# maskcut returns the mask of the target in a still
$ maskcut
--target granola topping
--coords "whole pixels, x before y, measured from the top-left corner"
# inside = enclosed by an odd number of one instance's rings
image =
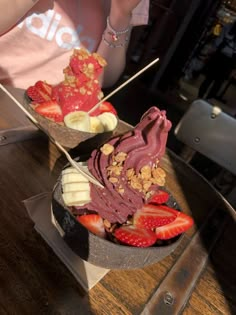
[[[144,194],[146,200],[151,197],[152,191],[152,185],[164,186],[165,182],[166,173],[162,168],[158,166],[159,160],[157,160],[155,164],[151,167],[150,165],[146,165],[142,167],[140,171],[136,173],[134,168],[129,168],[125,173],[124,177],[123,182],[127,182],[130,187],[135,190],[139,192]],[[106,167],[107,177],[110,182],[114,184],[115,188],[120,194],[124,194],[124,188],[121,184],[117,188],[115,184],[120,183],[120,177],[122,173],[127,156],[127,153],[123,152],[118,153],[113,155],[111,159],[111,164]],[[103,154],[107,155],[112,153],[114,148],[110,145],[105,144],[101,149]]]
[[[103,154],[108,155],[112,153],[114,149],[114,147],[108,143],[107,143],[103,145],[100,149]]]

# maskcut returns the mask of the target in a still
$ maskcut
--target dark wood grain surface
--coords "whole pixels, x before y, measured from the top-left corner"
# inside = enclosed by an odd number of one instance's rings
[[[138,270],[111,270],[89,293],[85,293],[67,269],[35,230],[22,201],[34,195],[51,190],[66,160],[44,136],[40,135],[26,141],[18,141],[0,147],[0,264],[0,314],[22,315],[43,314],[94,314],[101,315],[170,314],[199,315],[236,314],[236,290],[235,267],[236,256],[235,237],[235,212],[225,200],[198,174],[174,154],[168,150],[162,163],[167,173],[167,186],[185,212],[193,216],[195,223],[194,227],[187,232],[180,246],[168,257],[156,264]],[[24,115],[14,118],[14,104],[0,92],[0,103],[1,113],[6,113],[6,105],[13,109],[0,119],[0,129],[15,128],[22,124],[27,126]],[[20,98],[22,92],[14,90],[15,95]]]

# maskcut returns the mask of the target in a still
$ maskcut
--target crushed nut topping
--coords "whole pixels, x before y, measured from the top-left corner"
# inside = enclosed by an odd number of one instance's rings
[[[130,179],[135,175],[135,172],[133,168],[129,169],[126,171],[126,176],[129,180]]]
[[[110,228],[111,226],[111,224],[106,218],[103,222],[103,223],[106,228]]]
[[[147,165],[143,166],[140,171],[136,173],[134,168],[127,169],[124,175],[121,175],[125,178],[118,178],[122,173],[125,161],[127,157],[127,153],[123,152],[119,152],[111,156],[111,161],[110,165],[106,168],[108,180],[113,184],[118,193],[122,194],[125,192],[121,182],[126,182],[134,189],[144,194],[144,196],[147,200],[153,194],[152,185],[164,186],[165,182],[166,173],[162,168],[158,166],[160,161],[156,161],[156,162],[153,166]],[[107,155],[111,154],[114,151],[114,147],[106,143],[101,149],[102,152]],[[118,182],[119,186],[117,187]]]
[[[115,155],[114,160],[117,162],[124,162],[127,157],[127,153],[121,152],[119,152],[119,153]]]
[[[118,165],[110,165],[112,166],[108,166],[107,169],[109,175],[115,175],[119,176],[120,175],[123,168],[122,166]]]
[[[97,53],[94,53],[92,54],[101,66],[104,67],[108,64],[107,63],[105,59]]]
[[[146,180],[150,179],[151,175],[151,167],[149,165],[145,165],[147,166],[142,167],[140,171],[141,175],[141,178],[145,180]]]
[[[109,177],[109,181],[112,183],[117,183],[118,182],[118,178],[114,177]]]
[[[107,143],[108,144],[104,144],[101,148],[102,149],[100,149],[103,154],[107,155],[111,154],[114,150],[114,147],[111,145]]]
[[[79,90],[82,95],[85,95],[86,91],[85,87],[81,87]]]

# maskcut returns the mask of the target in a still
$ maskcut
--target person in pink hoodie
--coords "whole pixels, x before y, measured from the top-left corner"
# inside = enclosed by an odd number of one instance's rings
[[[126,60],[126,51],[132,27],[136,25],[144,25],[148,23],[149,0],[54,0],[1,0],[0,5],[0,83],[24,89],[40,78],[54,85],[63,79],[63,70],[67,65],[74,48],[84,47],[91,52],[95,51],[105,58],[108,64],[104,70],[103,87],[107,87],[113,85],[119,77],[124,69]]]

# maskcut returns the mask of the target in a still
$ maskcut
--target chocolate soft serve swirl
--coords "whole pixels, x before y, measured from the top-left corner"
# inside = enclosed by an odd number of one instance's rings
[[[158,190],[161,177],[158,180],[157,173],[163,175],[164,171],[160,167],[159,163],[165,151],[168,133],[171,127],[171,123],[166,117],[166,112],[162,111],[155,107],[151,107],[142,117],[140,121],[133,130],[128,132],[123,135],[114,137],[104,145],[93,151],[88,161],[88,167],[90,171],[102,184],[106,188],[102,189],[92,184],[90,194],[92,201],[83,207],[91,211],[96,211],[103,218],[112,223],[123,223],[127,221],[128,217],[132,215],[143,206],[154,192]]]

